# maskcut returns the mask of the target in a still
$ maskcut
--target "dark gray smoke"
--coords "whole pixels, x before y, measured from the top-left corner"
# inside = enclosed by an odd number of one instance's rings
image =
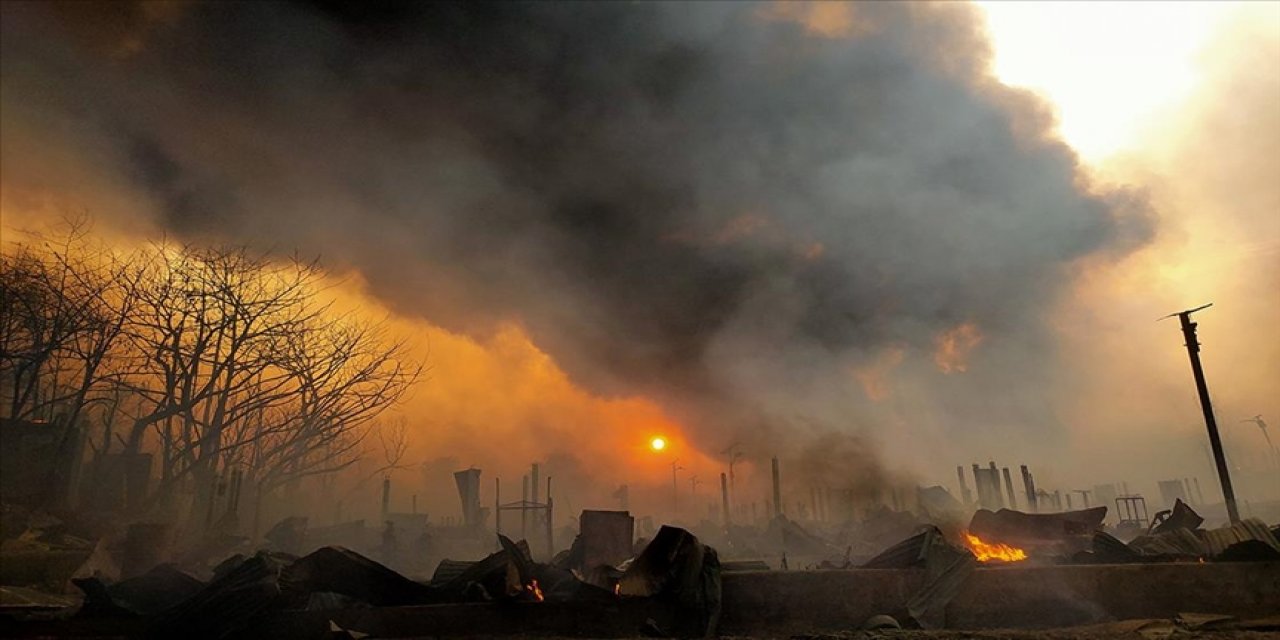
[[[1053,138],[1043,104],[995,83],[986,73],[988,52],[974,8],[958,4],[860,3],[850,36],[826,37],[779,15],[778,6],[741,3],[374,3],[351,7],[253,3],[197,4],[160,12],[115,5],[109,22],[75,8],[5,4],[3,62],[5,123],[48,142],[94,150],[102,168],[148,196],[164,226],[183,236],[227,238],[321,254],[329,265],[359,270],[391,306],[461,332],[484,333],[503,321],[517,321],[580,383],[600,393],[645,393],[663,400],[711,451],[738,439],[750,444],[779,434],[854,429],[887,415],[933,422],[959,432],[998,424],[1050,430],[1053,413],[1045,406],[1054,355],[1043,316],[1081,258],[1124,253],[1149,234],[1142,202],[1125,194],[1087,193],[1072,153]],[[932,367],[936,335],[964,322],[976,323],[984,337],[963,375],[943,375]],[[909,354],[893,374],[909,381],[878,405],[863,394],[852,373],[891,346]],[[24,151],[16,142],[3,149],[6,168]]]

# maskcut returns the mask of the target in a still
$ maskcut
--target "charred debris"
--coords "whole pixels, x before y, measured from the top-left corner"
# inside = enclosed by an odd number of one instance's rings
[[[1074,609],[1085,587],[1050,595],[1076,617],[1035,613],[1046,596],[1026,587],[1027,607],[983,618],[973,598],[991,588],[986,570],[1002,572],[1006,592],[1024,572],[1051,571],[1038,580],[1071,582],[1070,572],[1100,571],[1085,581],[1103,592],[1140,579],[1142,574],[1118,572],[1117,566],[1145,567],[1280,566],[1280,530],[1252,517],[1214,527],[1190,504],[1191,482],[1160,483],[1173,506],[1148,518],[1144,499],[1124,486],[1075,492],[1083,508],[1063,509],[1062,491],[1046,492],[1023,465],[1020,497],[1007,467],[973,465],[973,495],[961,466],[959,499],[942,486],[919,487],[912,503],[896,492],[884,503],[842,513],[838,500],[815,488],[810,505],[767,505],[768,520],[731,519],[728,491],[722,483],[722,518],[693,527],[653,526],[624,510],[579,512],[576,530],[556,532],[550,524],[554,506],[549,477],[525,483],[521,500],[506,501],[495,491],[494,530],[485,527],[490,511],[479,504],[479,470],[455,474],[465,519],[451,527],[431,528],[424,515],[386,513],[380,530],[356,521],[312,528],[307,517],[284,518],[267,531],[259,544],[214,526],[196,543],[179,544],[166,524],[139,522],[122,527],[10,505],[5,506],[0,627],[5,635],[228,638],[237,637],[335,637],[493,634],[698,637],[760,628],[791,629],[820,615],[807,609],[828,598],[844,618],[819,624],[871,629],[906,628],[936,629],[978,624],[1017,625],[1053,620],[1096,622],[1131,614],[1132,607],[1110,611],[1102,595],[1087,611]],[[769,588],[799,592],[811,581],[838,583],[856,575],[858,585],[893,585],[864,595],[864,607],[822,590],[794,607],[770,614]],[[1261,602],[1280,595],[1280,587],[1263,581],[1245,595]],[[1166,600],[1152,599],[1152,614],[1170,614]],[[782,496],[781,474],[773,473],[772,496]],[[429,563],[426,558],[443,550],[453,554]],[[1183,606],[1213,609],[1203,601]],[[1233,616],[1253,611],[1226,608]]]

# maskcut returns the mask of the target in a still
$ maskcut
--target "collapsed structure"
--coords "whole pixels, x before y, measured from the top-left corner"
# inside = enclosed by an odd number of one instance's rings
[[[1131,512],[1107,525],[1105,504],[1063,511],[1021,465],[1025,510],[1019,510],[1011,474],[993,464],[973,466],[974,501],[960,467],[960,500],[942,486],[918,487],[910,511],[907,496],[891,494],[891,505],[873,504],[842,518],[827,490],[810,490],[811,503],[783,513],[781,467],[774,462],[768,520],[731,521],[728,493],[721,485],[722,518],[690,528],[663,525],[654,531],[627,511],[583,510],[570,537],[556,536],[551,529],[551,481],[533,466],[520,501],[504,502],[496,479],[494,531],[486,528],[488,510],[479,506],[480,469],[470,468],[454,473],[463,518],[458,524],[432,528],[423,514],[384,513],[385,527],[380,534],[359,522],[312,528],[306,518],[288,517],[270,528],[259,547],[211,533],[197,548],[179,548],[163,524],[134,523],[118,537],[92,540],[75,535],[86,526],[31,512],[23,516],[21,534],[6,538],[0,607],[0,633],[19,636],[239,637],[308,638],[331,633],[398,637],[494,634],[699,637],[716,634],[787,633],[893,627],[926,629],[1066,626],[1155,617],[1174,627],[1280,629],[1274,620],[1260,622],[1280,599],[1280,531],[1254,518],[1205,529],[1206,519],[1181,498],[1138,528]],[[426,564],[424,555],[442,549],[462,554]],[[1213,611],[1214,619],[1176,617],[1185,610]],[[504,535],[515,526],[503,513],[519,513],[521,537]],[[1132,494],[1113,497],[1117,505],[1143,504]],[[546,555],[536,560],[534,550],[544,544]],[[545,480],[547,492],[531,492]]]

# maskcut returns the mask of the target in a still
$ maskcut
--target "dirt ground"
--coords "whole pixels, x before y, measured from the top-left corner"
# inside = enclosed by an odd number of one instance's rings
[[[1280,617],[1263,620],[1240,621],[1224,620],[1202,626],[1217,625],[1224,628],[1192,628],[1197,624],[1170,620],[1134,620],[1079,627],[1043,630],[892,630],[782,636],[721,636],[722,640],[1113,640],[1247,640],[1280,639]],[[532,636],[506,636],[505,640],[532,640]],[[540,637],[536,640],[574,640],[578,639]],[[476,637],[464,640],[496,640]]]
[[[1215,630],[1209,631],[1179,630],[1173,633],[1157,634],[1147,634],[1138,631],[1096,628],[1079,628],[1036,631],[1017,630],[961,631],[924,631],[860,632],[815,636],[793,636],[787,640],[888,640],[892,639],[913,640],[1106,640],[1114,639],[1151,640],[1166,638],[1174,640],[1193,639],[1218,640],[1256,640],[1280,638],[1280,631]]]
[[[1189,640],[1194,639],[1217,640],[1245,640],[1280,639],[1280,617],[1265,620],[1245,621],[1222,621],[1216,625],[1205,625],[1199,628],[1169,620],[1135,620],[1080,627],[1044,630],[985,630],[971,631],[949,630],[907,630],[857,631],[845,633],[792,636],[787,640],[1035,640],[1093,640],[1116,639],[1147,640]]]
[[[1138,630],[1122,622],[1112,625],[1046,630],[925,631],[921,630],[861,631],[834,634],[779,636],[722,636],[722,640],[1114,640],[1232,640],[1267,640],[1280,639],[1280,626],[1273,630],[1207,630],[1169,629],[1161,625]],[[535,640],[532,636],[504,636],[502,640]],[[558,638],[536,637],[536,640],[581,640],[577,638]],[[499,640],[491,637],[464,639],[467,640]]]

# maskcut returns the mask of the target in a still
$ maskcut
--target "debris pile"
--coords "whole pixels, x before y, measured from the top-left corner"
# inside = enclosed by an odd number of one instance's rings
[[[1107,533],[1100,531],[1093,534],[1091,547],[1073,555],[1070,561],[1078,563],[1110,563],[1236,561],[1280,561],[1280,545],[1275,532],[1260,520],[1249,518],[1235,524],[1208,530],[1199,527],[1205,520],[1181,500],[1176,500],[1174,508],[1161,517],[1157,516],[1156,522],[1146,534],[1140,535],[1126,543]]]
[[[500,550],[477,562],[442,561],[430,583],[416,582],[371,559],[343,547],[323,547],[304,556],[264,551],[248,556],[235,554],[216,566],[208,583],[164,563],[141,575],[116,582],[100,575],[73,579],[85,597],[74,618],[81,621],[136,619],[147,637],[227,638],[266,628],[287,612],[334,612],[368,608],[471,603],[557,603],[575,605],[601,604],[612,607],[625,600],[644,599],[663,604],[672,614],[647,623],[664,634],[699,636],[713,632],[720,612],[720,570],[717,552],[683,529],[664,526],[638,556],[610,565],[601,563],[599,575],[614,576],[608,587],[582,580],[566,563],[574,554],[561,554],[560,563],[533,562],[527,543],[499,536]],[[47,602],[19,592],[6,593],[6,601],[30,607],[68,607],[69,599]]]
[[[934,629],[945,627],[946,607],[959,592],[977,565],[977,560],[969,551],[949,543],[940,529],[930,525],[915,535],[891,547],[864,564],[864,568],[891,569],[923,568],[926,573],[925,584],[907,601],[907,613],[921,628]]]
[[[624,597],[649,597],[676,605],[680,613],[677,617],[678,628],[667,630],[677,635],[714,636],[721,608],[720,562],[716,550],[699,542],[697,538],[684,529],[664,525],[645,549],[627,568],[618,583],[618,594]]]

